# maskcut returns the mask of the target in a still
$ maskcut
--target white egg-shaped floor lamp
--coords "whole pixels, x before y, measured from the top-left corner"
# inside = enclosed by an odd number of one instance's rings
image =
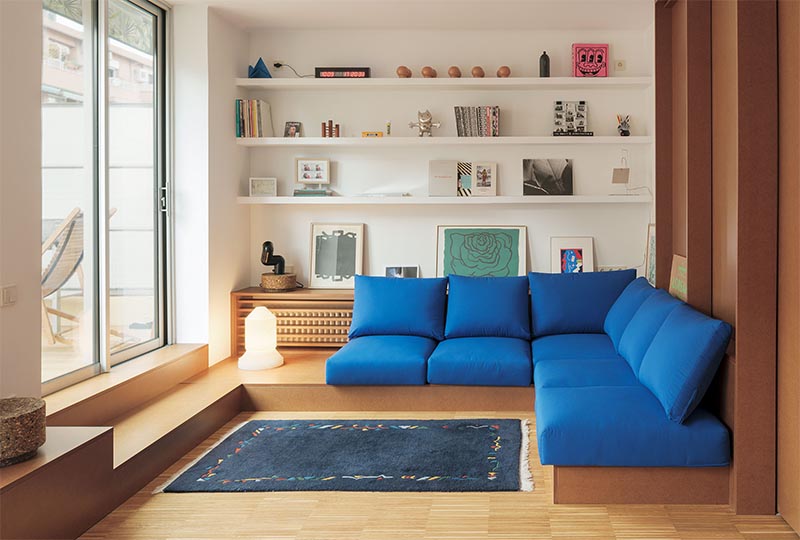
[[[274,314],[263,306],[257,306],[245,319],[245,352],[238,360],[238,369],[249,370],[263,370],[281,366],[285,362],[282,356],[277,350],[277,320]]]

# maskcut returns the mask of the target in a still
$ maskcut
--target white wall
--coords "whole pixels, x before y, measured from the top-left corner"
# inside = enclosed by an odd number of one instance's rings
[[[262,268],[257,257],[262,240],[272,239],[303,282],[308,280],[310,222],[364,222],[367,226],[364,272],[382,275],[386,264],[420,264],[424,276],[434,276],[436,224],[510,224],[527,226],[529,249],[528,270],[550,271],[550,236],[595,236],[596,261],[599,265],[636,267],[643,263],[650,204],[637,205],[477,206],[449,206],[253,207],[251,211],[251,283],[257,283]],[[572,42],[609,42],[611,61],[625,59],[626,71],[609,73],[613,76],[652,76],[652,32],[650,27],[642,30],[572,31],[431,31],[300,30],[251,33],[250,60],[263,56],[269,67],[275,60],[290,64],[301,73],[313,73],[314,66],[371,66],[374,77],[394,77],[397,65],[408,65],[418,78],[423,65],[432,65],[446,78],[449,65],[458,65],[466,77],[473,65],[482,65],[489,77],[503,64],[511,66],[513,77],[538,76],[538,56],[546,49],[551,59],[551,76],[568,76]],[[500,105],[502,135],[549,135],[552,130],[552,102],[557,99],[588,100],[590,129],[597,135],[616,136],[616,113],[632,115],[632,135],[653,135],[652,89],[638,89],[491,91],[360,90],[356,91],[239,91],[242,97],[261,97],[271,104],[276,132],[281,133],[285,120],[302,121],[306,136],[319,136],[319,123],[330,118],[342,125],[342,136],[359,136],[362,130],[383,130],[386,120],[392,121],[394,137],[415,136],[406,124],[416,118],[416,111],[428,108],[443,125],[433,136],[455,136],[453,105]],[[623,145],[562,145],[538,146],[433,146],[422,148],[255,148],[250,150],[251,175],[279,178],[279,195],[292,195],[294,157],[326,157],[332,159],[332,189],[346,196],[380,188],[426,195],[429,159],[498,162],[498,195],[521,195],[523,158],[572,158],[574,165],[574,194],[599,195],[615,192],[610,182],[612,168],[619,165]],[[630,154],[631,184],[653,186],[653,145],[625,145]],[[287,69],[273,70],[273,76],[293,76]]]
[[[40,113],[41,55],[41,3],[27,0],[0,0],[0,285],[17,284],[19,297],[15,305],[0,309],[0,397],[21,396],[39,396],[41,392],[41,339],[40,335],[41,303],[40,277],[41,273],[41,140]]]
[[[247,286],[250,262],[250,231],[248,213],[235,203],[241,189],[245,189],[249,167],[247,151],[235,144],[234,138],[230,136],[233,122],[231,112],[237,93],[233,78],[247,76],[249,36],[212,8],[208,17],[208,63],[209,83],[208,90],[210,103],[209,128],[209,239],[210,251],[209,284],[209,360],[212,364],[230,356],[230,291]],[[216,106],[223,103],[229,106]]]
[[[181,5],[173,9],[174,137],[174,233],[176,342],[191,343],[207,343],[209,338],[209,184],[208,7],[195,5],[189,6]]]

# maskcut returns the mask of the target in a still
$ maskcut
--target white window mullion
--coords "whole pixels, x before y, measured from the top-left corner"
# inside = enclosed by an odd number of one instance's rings
[[[96,42],[98,59],[97,80],[97,151],[97,206],[99,219],[98,234],[98,343],[98,353],[102,370],[106,372],[111,368],[110,324],[109,249],[108,149],[108,66],[109,62],[108,49],[108,0],[97,0],[98,18]]]

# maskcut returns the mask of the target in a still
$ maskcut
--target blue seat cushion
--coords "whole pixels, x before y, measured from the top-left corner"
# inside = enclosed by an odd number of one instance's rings
[[[654,338],[641,364],[639,379],[660,401],[669,419],[676,423],[684,422],[703,398],[720,364],[731,336],[731,326],[725,322],[708,317],[687,305],[681,305],[670,313]]]
[[[611,339],[615,348],[619,348],[619,342],[622,335],[636,311],[646,299],[656,291],[644,277],[639,277],[630,283],[623,291],[611,307],[604,322],[604,331]]]
[[[530,340],[530,328],[528,282],[526,276],[512,277],[467,277],[450,275],[449,280],[449,289],[445,330],[445,338],[470,337],[506,337]]]
[[[577,388],[549,388],[537,389],[535,406],[539,455],[542,464],[564,466],[694,467],[727,466],[730,461],[730,444],[728,430],[719,420],[708,412],[699,408],[681,425],[667,419],[658,400],[643,385],[632,386]]]
[[[564,334],[535,338],[532,343],[532,359],[534,364],[547,360],[569,359],[580,360],[586,359],[615,358],[619,356],[608,336],[604,334]]]
[[[428,382],[434,384],[495,386],[530,386],[532,379],[532,371],[529,342],[520,339],[497,337],[469,337],[450,339],[440,342],[428,361]]]
[[[426,380],[426,362],[438,343],[434,340],[416,336],[365,336],[350,341],[326,361],[326,383],[333,385],[424,385]]]
[[[356,275],[355,283],[353,315],[348,337],[353,338],[372,335],[407,335],[424,337],[441,340],[444,336],[447,278],[415,278],[405,279],[378,277],[371,277]]]
[[[636,278],[636,271],[631,270],[566,274],[529,273],[531,301],[532,334],[537,337],[554,334],[579,333],[602,333],[606,317],[610,308],[628,284]]]
[[[637,310],[620,338],[618,350],[620,355],[626,359],[637,377],[643,359],[654,337],[669,314],[683,303],[659,288],[644,301]]]
[[[614,358],[580,359],[567,359],[539,361],[534,367],[534,385],[537,389],[544,388],[572,387],[613,386],[639,386],[639,382],[624,359],[618,356]]]

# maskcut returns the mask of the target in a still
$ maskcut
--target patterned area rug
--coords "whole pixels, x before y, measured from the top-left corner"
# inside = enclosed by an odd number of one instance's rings
[[[163,491],[170,492],[330,491],[465,491],[531,491],[533,487],[528,461],[528,424],[526,420],[495,419],[445,420],[259,420],[246,422],[172,480]]]

